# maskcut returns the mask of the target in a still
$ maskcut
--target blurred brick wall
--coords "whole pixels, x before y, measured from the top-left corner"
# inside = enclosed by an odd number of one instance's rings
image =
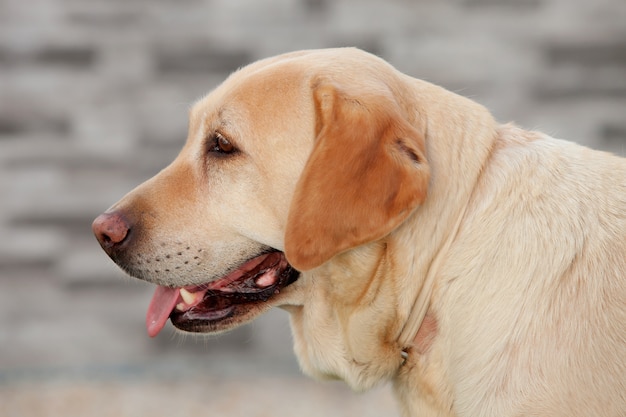
[[[112,362],[142,360],[175,350],[191,356],[220,349],[286,357],[294,370],[285,314],[273,314],[253,326],[216,341],[196,343],[165,335],[152,342],[143,332],[143,319],[152,288],[126,279],[101,251],[89,231],[92,219],[137,184],[154,174],[175,156],[186,135],[188,105],[214,87],[234,69],[256,59],[296,49],[351,45],[376,53],[407,74],[434,82],[487,105],[499,119],[626,155],[626,2],[622,0],[419,0],[374,1],[338,0],[176,0],[0,0],[0,263],[0,370],[42,366],[67,366],[100,360]]]

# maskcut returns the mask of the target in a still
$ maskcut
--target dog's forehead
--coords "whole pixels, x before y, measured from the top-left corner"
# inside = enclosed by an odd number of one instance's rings
[[[311,89],[309,80],[310,75],[302,65],[296,65],[292,62],[277,62],[272,65],[247,68],[232,75],[212,92],[194,104],[190,112],[190,138],[221,128],[235,136],[253,136],[262,134],[289,130],[292,123],[303,118],[311,118],[309,114],[313,109]]]
[[[373,74],[380,76],[389,72],[389,65],[371,54],[351,48],[338,48],[334,49],[301,51],[281,55],[254,62],[231,74],[225,81],[209,94],[195,103],[190,112],[191,120],[213,118],[228,115],[238,111],[248,112],[252,118],[257,112],[263,112],[266,118],[268,114],[303,107],[297,100],[311,100],[312,80],[322,76],[327,79],[350,81],[354,82],[353,73],[358,69],[361,78],[367,78]]]
[[[338,49],[303,51],[278,56],[255,62],[233,73],[217,88],[194,104],[190,112],[189,136],[187,144],[196,143],[211,132],[217,130],[231,134],[231,138],[256,139],[246,142],[247,146],[284,145],[284,138],[290,135],[302,136],[314,133],[315,111],[313,89],[322,80],[340,85],[356,85],[367,86],[371,90],[385,84],[382,80],[390,79],[394,69],[379,58],[359,50],[342,48]],[[353,77],[358,69],[359,77]]]

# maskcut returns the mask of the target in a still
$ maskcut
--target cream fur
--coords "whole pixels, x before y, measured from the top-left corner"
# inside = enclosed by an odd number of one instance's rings
[[[357,391],[392,380],[403,416],[511,417],[516,416],[613,417],[626,416],[626,160],[509,125],[498,125],[484,107],[433,85],[403,75],[378,58],[352,48],[294,53],[265,60],[240,70],[192,108],[188,143],[172,166],[113,206],[117,210],[143,210],[159,220],[149,224],[138,246],[157,257],[162,240],[203,241],[202,268],[187,275],[146,277],[154,282],[184,285],[214,279],[264,245],[284,251],[294,266],[307,265],[300,279],[271,302],[290,312],[295,352],[304,372],[318,378],[341,378]],[[330,207],[315,207],[330,189],[316,187],[317,181],[332,181],[337,164],[325,163],[323,155],[307,161],[317,147],[316,136],[326,134],[329,149],[347,153],[341,137],[356,129],[366,135],[374,129],[398,134],[405,143],[387,142],[372,163],[392,152],[385,166],[397,167],[401,181],[427,181],[428,192],[392,208],[395,217],[372,223],[373,241],[362,242],[357,226],[353,246],[344,251],[342,244],[290,228],[289,222],[302,214],[293,207],[311,207],[309,215],[323,219]],[[203,163],[203,138],[218,125],[243,153],[230,161]],[[341,201],[355,210],[342,218],[367,218],[370,195],[362,201]],[[424,337],[416,333],[427,313],[433,325]],[[187,184],[182,204],[179,189],[172,184]],[[332,174],[320,180],[314,175],[318,169]],[[321,249],[306,254],[307,241]],[[373,164],[377,178],[387,173]],[[341,127],[343,116],[353,124]],[[352,195],[346,188],[337,195]],[[406,364],[400,354],[408,351]]]

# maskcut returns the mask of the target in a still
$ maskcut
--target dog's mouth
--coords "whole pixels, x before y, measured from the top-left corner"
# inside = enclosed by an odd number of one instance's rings
[[[207,332],[223,330],[237,316],[245,316],[256,305],[266,302],[280,293],[281,289],[296,281],[300,273],[291,267],[282,252],[274,251],[252,258],[224,277],[202,285],[174,288],[162,286],[157,287],[147,312],[146,323],[148,333],[152,338],[161,331],[169,318],[175,327],[189,332]]]

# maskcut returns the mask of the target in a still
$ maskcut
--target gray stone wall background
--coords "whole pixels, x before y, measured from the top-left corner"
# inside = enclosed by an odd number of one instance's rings
[[[185,138],[188,106],[219,83],[234,69],[256,59],[296,49],[355,45],[381,56],[406,73],[441,85],[488,106],[500,121],[507,121],[626,156],[626,2],[622,0],[395,0],[391,1],[321,0],[152,0],[0,0],[0,416],[188,416],[192,415],[301,416],[397,415],[387,387],[357,397],[338,383],[318,384],[300,376],[292,352],[286,314],[276,310],[252,325],[217,339],[182,338],[170,329],[152,341],[144,332],[144,316],[153,287],[126,278],[101,252],[89,229],[92,219],[137,184],[153,175],[175,157]]]

